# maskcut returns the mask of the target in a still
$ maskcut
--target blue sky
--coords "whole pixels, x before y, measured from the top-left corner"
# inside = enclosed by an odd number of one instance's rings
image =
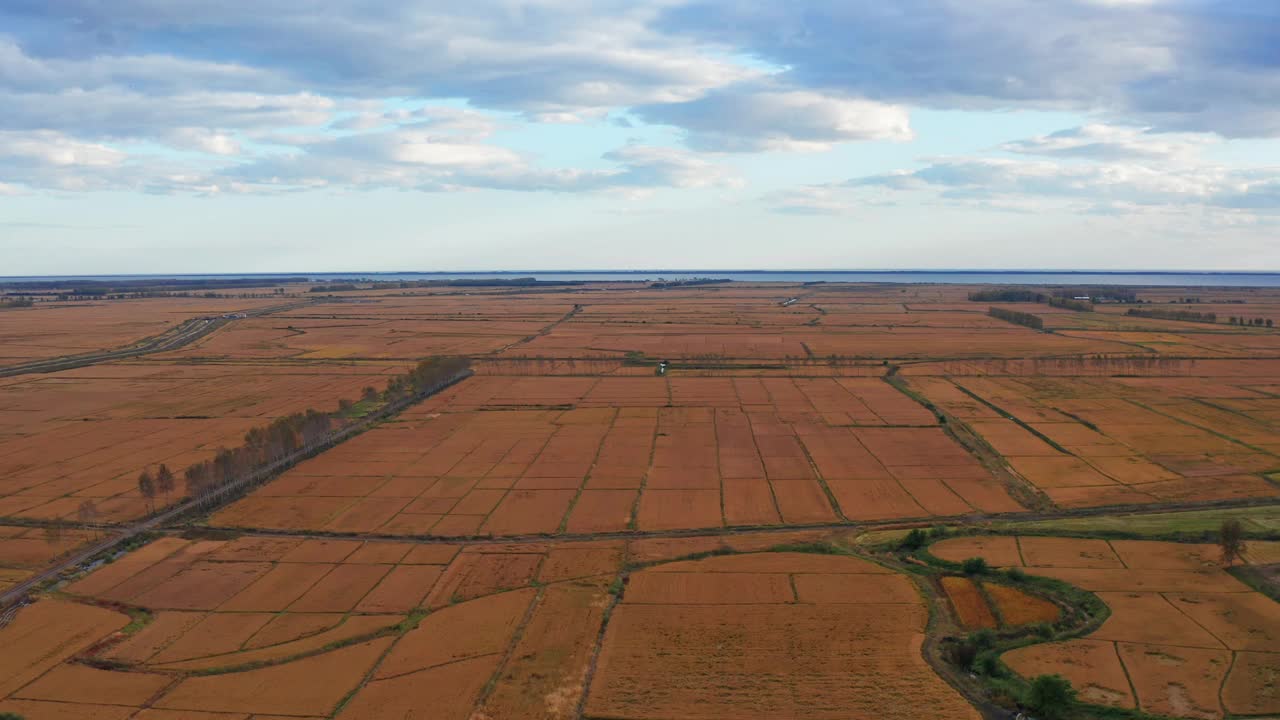
[[[952,0],[737,2],[714,0],[471,2],[99,0],[8,0],[0,15],[0,275],[79,273],[630,268],[1017,268],[1021,267],[1280,270],[1280,4],[1220,0]]]

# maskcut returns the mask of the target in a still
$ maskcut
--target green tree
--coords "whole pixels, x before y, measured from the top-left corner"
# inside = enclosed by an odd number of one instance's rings
[[[1036,713],[1049,720],[1063,717],[1074,706],[1076,699],[1076,692],[1067,679],[1057,674],[1038,676],[1031,680],[1025,703]]]
[[[1221,524],[1218,536],[1218,540],[1223,564],[1229,566],[1233,565],[1236,560],[1241,559],[1246,549],[1243,527],[1239,520],[1233,518],[1225,520]]]
[[[911,530],[904,538],[901,543],[901,548],[911,551],[917,550],[924,545],[927,539],[927,534],[922,530],[918,528]]]
[[[972,557],[963,561],[962,566],[963,572],[967,575],[976,575],[985,574],[989,568],[984,558],[978,557]]]

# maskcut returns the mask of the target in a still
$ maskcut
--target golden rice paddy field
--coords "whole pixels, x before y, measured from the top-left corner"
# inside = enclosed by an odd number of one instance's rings
[[[938,660],[941,637],[984,630],[1010,639],[1081,621],[1069,598],[1095,597],[1109,616],[1071,640],[1049,633],[998,656],[1016,679],[1056,672],[1071,681],[1082,702],[1162,717],[1262,717],[1280,713],[1280,605],[1219,562],[1216,545],[1117,536],[967,535],[932,542],[924,570],[909,574],[905,555],[847,541],[862,531],[942,525],[1010,528],[1047,518],[1266,506],[1280,502],[1280,332],[1228,323],[1227,315],[1280,319],[1280,291],[1195,289],[1196,311],[1217,313],[1216,324],[1127,315],[1128,309],[1184,310],[1179,289],[1136,289],[1141,304],[1098,304],[1091,313],[1037,303],[970,301],[968,286],[732,283],[664,288],[618,283],[528,288],[374,288],[308,298],[305,286],[280,291],[309,301],[238,319],[179,349],[61,371],[0,377],[0,592],[186,495],[185,485],[147,499],[136,479],[162,463],[179,474],[281,416],[358,400],[426,357],[467,357],[476,374],[295,465],[241,496],[151,534],[130,550],[71,572],[0,623],[0,710],[32,718],[225,719],[609,719],[918,717],[923,703],[942,717],[982,717],[975,683]],[[155,298],[51,304],[0,311],[0,366],[134,344],[192,317],[281,305],[278,300]],[[1254,537],[1242,561],[1264,576],[1280,552]],[[1039,316],[1039,330],[988,315],[991,306]],[[951,563],[984,557],[990,573],[966,577]],[[1009,579],[1008,567],[1062,586]]]

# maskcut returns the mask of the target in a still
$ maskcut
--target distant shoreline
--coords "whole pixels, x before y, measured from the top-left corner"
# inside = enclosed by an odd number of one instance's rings
[[[775,270],[757,269],[678,269],[673,269],[505,270],[458,270],[436,271],[394,270],[364,271],[288,271],[266,272],[176,273],[132,273],[33,275],[0,275],[0,281],[46,279],[128,278],[239,277],[320,277],[339,276],[343,277],[391,275],[400,276],[416,275],[427,276],[470,276],[511,275],[517,276],[606,274],[612,275],[667,274],[805,274],[813,275],[834,274],[853,275],[864,274],[1024,274],[1072,275],[1081,274],[1112,275],[1188,275],[1192,276],[1233,275],[1280,275],[1280,270],[1140,270],[1024,269],[782,269]]]
[[[1107,285],[1174,287],[1280,287],[1280,271],[1084,270],[1046,270],[1024,269],[1001,270],[961,269],[930,270],[766,270],[644,269],[640,270],[522,270],[467,271],[363,271],[215,273],[166,273],[22,276],[0,276],[0,286],[26,282],[58,282],[172,279],[177,280],[206,279],[305,278],[306,282],[375,280],[382,281],[436,279],[481,279],[528,277],[544,281],[566,280],[605,282],[630,282],[700,278],[758,282],[803,283],[807,282],[924,284]]]

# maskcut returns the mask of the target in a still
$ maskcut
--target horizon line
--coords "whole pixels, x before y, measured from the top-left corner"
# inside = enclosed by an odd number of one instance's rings
[[[242,276],[247,277],[282,277],[362,274],[367,275],[513,275],[545,274],[575,275],[590,274],[678,274],[701,273],[734,274],[1003,274],[1011,275],[1028,274],[1169,275],[1280,275],[1280,270],[1161,270],[1137,269],[1040,269],[1025,268],[1005,269],[975,268],[921,269],[729,269],[703,268],[645,268],[641,269],[580,269],[460,270],[331,270],[317,271],[187,272],[165,273],[141,272],[37,274],[29,275],[0,275],[0,281],[39,278],[144,277],[165,278]]]

